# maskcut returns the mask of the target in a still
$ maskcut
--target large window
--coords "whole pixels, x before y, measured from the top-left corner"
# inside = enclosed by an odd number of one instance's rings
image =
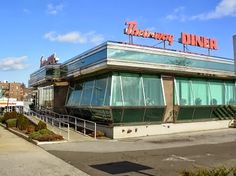
[[[235,97],[236,90],[235,85],[233,81],[212,80],[204,79],[196,79],[192,78],[190,79],[177,77],[175,83],[176,81],[175,94],[176,98],[175,99],[175,104],[184,105],[219,105],[236,104],[236,95]]]
[[[119,74],[117,73],[113,75],[112,76],[112,98],[111,105],[114,106],[123,106],[123,99],[121,87],[121,78]]]
[[[86,106],[108,106],[110,101],[110,88],[111,80],[110,76],[101,76],[96,79],[88,80],[90,81],[78,82],[73,85],[75,86],[70,87],[67,101],[66,106],[70,106],[77,107],[81,105]]]
[[[99,106],[104,105],[104,101],[106,93],[107,79],[108,78],[100,78],[102,79],[95,80],[95,83],[93,92],[93,96],[91,104],[93,106]]]
[[[38,88],[39,94],[39,105],[42,106],[46,107],[47,108],[51,108],[53,106],[54,96],[54,87],[52,86],[45,86],[47,87],[42,87]]]
[[[91,99],[93,93],[94,81],[90,81],[86,82],[82,85],[84,85],[83,87],[83,91],[81,100],[80,105],[90,105]]]
[[[161,80],[159,76],[155,75],[144,75],[142,76],[143,80],[143,84],[145,97],[145,105],[148,106],[157,106],[155,105],[163,106],[164,104],[163,90],[162,89]]]
[[[70,92],[69,97],[67,104],[67,105],[72,106],[76,106],[80,104],[81,97],[82,87],[83,89],[83,84],[75,84],[75,86],[71,88],[71,86],[69,92]]]
[[[156,75],[141,74],[127,73],[113,73],[113,76],[102,76],[87,81],[75,83],[69,90],[67,102],[67,106],[113,106],[164,106],[164,99],[161,80],[160,76]]]
[[[127,106],[144,106],[144,101],[143,88],[141,80],[141,76],[140,76],[137,74],[128,74],[122,73],[121,75],[122,85],[124,104],[122,105]]]
[[[164,104],[164,100],[162,86],[160,77],[156,75],[137,74],[127,73],[115,73],[112,77],[112,101],[111,105],[114,106],[163,106]]]
[[[209,93],[208,88],[207,81],[203,80],[193,80],[192,83],[192,88],[194,103],[196,105],[209,105]]]

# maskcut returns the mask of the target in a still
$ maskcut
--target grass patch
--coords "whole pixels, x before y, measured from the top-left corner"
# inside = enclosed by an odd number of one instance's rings
[[[17,119],[9,119],[6,121],[6,125],[8,129],[9,128],[16,127],[17,123]]]
[[[236,167],[231,168],[227,168],[223,166],[219,167],[218,167],[211,169],[200,168],[189,171],[185,170],[181,172],[180,171],[180,176],[236,176]]]
[[[52,141],[63,140],[63,137],[60,135],[58,135],[47,129],[42,129],[38,131],[36,131],[34,132],[29,135],[30,139],[32,139],[40,141]]]

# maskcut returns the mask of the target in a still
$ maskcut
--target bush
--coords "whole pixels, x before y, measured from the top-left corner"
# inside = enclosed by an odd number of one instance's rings
[[[38,131],[43,129],[47,129],[47,126],[45,122],[44,124],[44,122],[40,120],[38,123],[37,128],[36,126],[36,131]]]
[[[192,171],[187,171],[185,170],[180,173],[180,176],[229,176],[231,172],[232,174],[230,175],[236,176],[235,173],[236,175],[235,170],[235,168],[229,168],[221,167],[217,167],[219,168],[214,168],[209,170],[200,168],[201,169],[199,169]]]
[[[38,139],[41,135],[39,131],[36,131],[32,133],[29,135],[30,140],[31,139],[33,139],[38,140]]]
[[[3,123],[3,116],[1,116],[0,119],[0,123]]]
[[[38,138],[38,141],[52,141],[63,140],[63,137],[62,136],[57,134],[52,134],[54,135],[43,135]]]
[[[100,131],[96,131],[96,137],[104,137],[105,136],[104,132]],[[94,136],[94,132],[92,132],[92,136]]]
[[[16,127],[17,121],[17,119],[8,119],[6,122],[7,128],[9,128]]]
[[[36,127],[33,125],[29,125],[28,127],[27,125],[26,132],[28,134],[30,134],[34,132]]]
[[[48,129],[43,129],[39,130],[39,133],[42,135],[48,135],[55,134],[55,133]]]
[[[13,111],[14,112],[8,112],[4,113],[4,116],[2,118],[2,123],[7,123],[5,122],[9,119],[17,119],[19,115],[17,112]]]
[[[24,116],[25,115],[20,114],[20,115],[17,120],[17,128],[19,128],[21,130],[26,130],[30,123],[29,119]]]
[[[29,139],[34,139],[40,141],[52,141],[59,140],[63,140],[63,137],[60,135],[58,135],[47,129],[41,129],[41,130],[31,133],[29,137],[31,138]]]

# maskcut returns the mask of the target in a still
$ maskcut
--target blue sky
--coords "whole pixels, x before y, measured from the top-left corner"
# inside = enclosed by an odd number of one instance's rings
[[[236,0],[210,0],[212,1],[200,0],[196,1],[190,0],[168,0],[164,1],[150,0],[140,1],[128,0],[98,0],[16,0],[1,0],[0,13],[0,19],[1,23],[0,32],[0,40],[1,44],[0,55],[0,81],[4,80],[28,83],[29,75],[38,69],[41,56],[48,56],[54,53],[60,58],[60,62],[64,62],[72,57],[81,53],[107,40],[120,41],[128,41],[128,37],[123,34],[125,21],[138,21],[138,29],[147,29],[156,32],[166,33],[174,35],[176,41],[180,36],[180,32],[186,32],[217,39],[219,49],[211,54],[233,59],[232,35],[236,34]],[[135,43],[161,47],[156,40],[139,38],[135,37],[134,40]],[[189,47],[189,51],[196,52],[207,53],[206,49],[199,49],[195,47]],[[177,49],[182,47],[179,43],[174,42],[173,46],[167,48]]]

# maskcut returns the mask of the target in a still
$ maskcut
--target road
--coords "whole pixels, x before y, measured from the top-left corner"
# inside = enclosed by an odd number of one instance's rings
[[[177,175],[184,169],[192,169],[198,167],[210,168],[218,166],[225,166],[227,167],[236,166],[236,129],[223,129],[225,130],[220,130],[205,132],[200,132],[188,134],[179,134],[163,136],[155,136],[143,138],[137,138],[122,140],[114,140],[82,142],[50,145],[46,145],[42,146],[45,150],[69,163],[92,176],[102,176],[115,175],[119,176],[138,175],[157,176],[161,175],[165,176],[168,175],[172,176]]]

